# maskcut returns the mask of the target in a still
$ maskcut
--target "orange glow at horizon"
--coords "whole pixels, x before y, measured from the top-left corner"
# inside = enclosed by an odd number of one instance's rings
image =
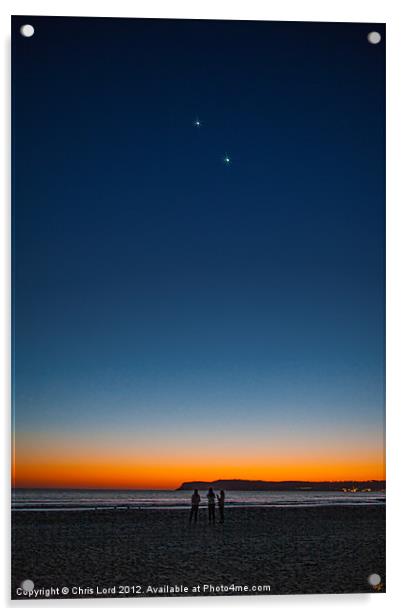
[[[168,447],[151,450],[138,446],[129,450],[124,446],[107,449],[103,444],[85,446],[80,442],[64,447],[59,443],[27,442],[23,441],[18,445],[13,467],[13,487],[149,489],[174,489],[186,481],[213,481],[219,479],[241,479],[275,481],[299,480],[304,481],[360,481],[385,479],[385,463],[382,448],[370,449],[366,447],[340,449],[335,447],[330,448],[323,446],[307,450],[300,447],[272,447],[261,450],[244,449],[240,451],[235,448],[215,452],[187,448]]]

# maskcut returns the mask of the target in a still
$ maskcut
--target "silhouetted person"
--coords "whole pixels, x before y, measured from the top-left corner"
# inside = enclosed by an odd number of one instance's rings
[[[224,511],[225,497],[225,493],[222,489],[220,492],[220,494],[218,497],[218,502],[220,518],[220,523],[224,523]]]
[[[215,493],[214,493],[212,488],[209,488],[209,490],[207,494],[208,506],[208,520],[210,524],[211,522],[215,523]]]
[[[195,489],[193,494],[191,498],[191,508],[189,522],[190,524],[194,516],[194,523],[198,522],[197,521],[198,511],[200,500],[200,496],[197,489]]]

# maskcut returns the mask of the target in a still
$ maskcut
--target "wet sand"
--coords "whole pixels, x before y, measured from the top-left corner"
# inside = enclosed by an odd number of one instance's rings
[[[367,581],[369,574],[378,573],[385,581],[385,506],[327,506],[321,507],[278,508],[227,508],[225,525],[208,525],[206,511],[202,508],[198,525],[188,525],[188,510],[146,510],[26,512],[20,511],[12,514],[12,597],[25,599],[15,593],[23,580],[33,579],[36,588],[59,588],[54,598],[63,598],[61,587],[68,587],[69,591],[65,598],[90,598],[96,596],[116,596],[197,595],[327,593],[362,593],[374,591]],[[203,588],[203,584],[230,587],[216,590]],[[374,592],[384,592],[386,586],[380,585]],[[167,587],[180,586],[171,592]],[[235,589],[232,585],[249,587]],[[258,585],[266,588],[252,589]],[[120,586],[127,587],[120,593]]]

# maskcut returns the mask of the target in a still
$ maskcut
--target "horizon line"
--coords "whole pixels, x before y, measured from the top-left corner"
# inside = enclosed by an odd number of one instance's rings
[[[235,478],[229,479],[216,479],[211,481],[205,480],[193,480],[183,481],[175,487],[140,487],[128,486],[124,487],[120,486],[98,486],[94,485],[90,486],[70,485],[72,486],[54,485],[11,485],[11,489],[40,489],[77,490],[156,490],[165,491],[176,490],[184,484],[199,483],[212,484],[221,481],[239,481],[251,483],[257,483],[257,482],[278,484],[289,483],[331,484],[342,483],[353,483],[357,484],[362,483],[386,482],[386,478],[382,479],[348,479],[326,480],[291,480],[293,479],[274,481],[276,480],[267,480],[255,479],[255,480]]]

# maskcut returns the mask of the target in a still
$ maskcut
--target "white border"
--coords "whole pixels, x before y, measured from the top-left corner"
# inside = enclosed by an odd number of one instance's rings
[[[1,387],[3,419],[3,494],[1,511],[3,535],[0,576],[1,602],[8,608],[19,610],[32,609],[58,609],[79,611],[98,608],[113,611],[117,608],[133,609],[141,613],[163,610],[168,614],[181,610],[191,610],[193,614],[230,612],[234,616],[247,609],[262,614],[268,610],[279,611],[284,615],[296,612],[302,616],[342,611],[346,614],[377,616],[379,611],[387,613],[402,602],[398,595],[402,552],[401,538],[402,506],[400,474],[402,466],[398,453],[402,448],[401,348],[402,287],[402,201],[400,178],[402,174],[402,138],[401,121],[402,99],[401,61],[402,57],[402,3],[390,0],[337,0],[331,3],[320,0],[248,0],[241,2],[234,0],[202,0],[196,3],[190,1],[123,0],[95,1],[81,0],[35,1],[5,1],[1,8],[1,18],[3,59],[1,65],[3,135],[7,136],[0,151],[1,185],[3,189],[3,204],[0,223],[1,287],[2,292],[0,330]],[[10,264],[10,167],[9,160],[10,138],[9,104],[10,58],[10,14],[42,15],[238,19],[258,19],[296,21],[332,21],[387,22],[387,274],[387,595],[355,595],[213,598],[100,600],[9,602],[9,565],[10,543],[9,533],[10,421],[10,352],[9,268]]]

